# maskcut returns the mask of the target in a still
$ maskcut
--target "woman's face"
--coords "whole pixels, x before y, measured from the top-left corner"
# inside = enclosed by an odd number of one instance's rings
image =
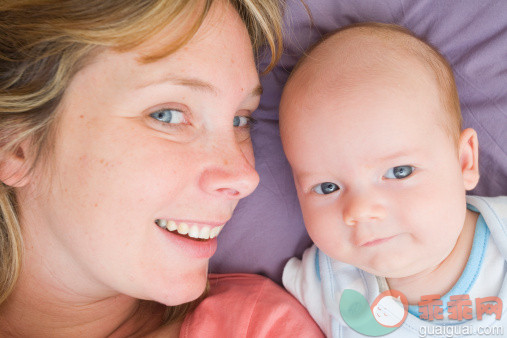
[[[192,300],[201,294],[205,285],[208,261],[216,249],[216,239],[200,240],[190,239],[161,228],[156,223],[179,227],[184,234],[186,225],[192,236],[212,237],[229,220],[239,199],[251,193],[258,184],[248,126],[249,117],[259,104],[260,87],[248,34],[239,16],[229,5],[214,5],[201,28],[188,44],[169,56],[152,63],[141,64],[139,58],[171,31],[171,26],[137,49],[127,53],[103,52],[75,76],[67,90],[61,107],[53,156],[49,161],[52,174],[49,178],[40,171],[35,171],[28,186],[20,191],[24,233],[29,251],[36,254],[62,288],[86,297],[105,296],[119,293],[172,305]]]

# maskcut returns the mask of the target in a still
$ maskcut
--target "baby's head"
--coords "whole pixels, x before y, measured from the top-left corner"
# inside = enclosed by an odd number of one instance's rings
[[[332,34],[312,48],[291,74],[283,93],[280,108],[280,127],[283,146],[292,168],[305,223],[310,236],[319,248],[332,257],[375,274],[393,278],[409,276],[437,265],[447,257],[455,246],[465,223],[466,212],[465,191],[474,188],[478,180],[478,148],[476,132],[471,129],[461,130],[461,117],[457,92],[451,69],[445,60],[437,51],[402,28],[392,25],[367,23],[351,26]]]

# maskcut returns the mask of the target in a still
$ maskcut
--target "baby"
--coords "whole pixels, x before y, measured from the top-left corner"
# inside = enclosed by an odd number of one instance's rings
[[[306,228],[315,245],[305,251],[302,260],[292,258],[284,268],[283,281],[286,288],[305,305],[327,336],[355,336],[361,327],[351,328],[340,304],[345,291],[355,290],[364,296],[369,305],[385,290],[397,290],[407,297],[409,313],[400,328],[386,331],[398,337],[418,336],[430,326],[434,333],[452,323],[453,329],[500,328],[507,316],[501,316],[501,299],[506,299],[507,219],[507,197],[487,198],[464,195],[478,183],[478,139],[474,129],[462,130],[459,100],[451,68],[439,52],[400,26],[372,23],[365,23],[346,27],[327,37],[309,50],[293,71],[284,89],[280,106],[280,128],[284,150],[291,165]],[[500,308],[496,313],[483,314],[484,306],[477,297],[499,297],[488,305],[490,310]],[[457,308],[456,297],[469,298]],[[434,301],[423,309],[425,300]]]

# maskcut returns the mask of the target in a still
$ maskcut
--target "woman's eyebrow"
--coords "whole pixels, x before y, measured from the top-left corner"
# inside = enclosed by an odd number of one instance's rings
[[[196,90],[203,91],[218,96],[219,92],[218,88],[212,84],[208,82],[195,78],[187,78],[170,75],[157,80],[142,84],[136,88],[138,89],[147,87],[153,85],[155,85],[166,82],[170,82],[174,84],[182,86],[186,86]],[[250,96],[259,96],[262,94],[263,90],[262,86],[259,84],[251,91]]]
[[[217,95],[218,91],[216,87],[209,83],[205,81],[195,78],[190,77],[188,78],[171,75],[168,75],[151,81],[145,82],[137,86],[136,85],[136,89],[141,89],[147,87],[156,85],[168,82],[176,85],[183,86],[191,87],[192,89],[199,90],[212,93],[212,94]]]
[[[251,93],[251,96],[261,96],[263,92],[263,88],[261,84],[258,84],[255,88]]]

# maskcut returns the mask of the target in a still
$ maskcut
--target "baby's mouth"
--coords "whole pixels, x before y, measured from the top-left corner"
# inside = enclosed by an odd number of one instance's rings
[[[161,228],[173,233],[193,240],[197,240],[204,241],[217,237],[224,225],[218,226],[213,227],[205,226],[190,223],[180,222],[179,223],[172,220],[160,219],[156,219],[155,224]]]

